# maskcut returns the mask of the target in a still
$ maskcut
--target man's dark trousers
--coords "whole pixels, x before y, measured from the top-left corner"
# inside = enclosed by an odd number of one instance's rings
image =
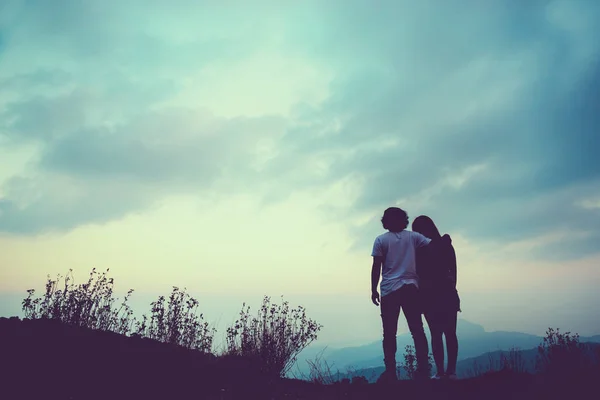
[[[416,285],[412,284],[404,284],[402,287],[391,293],[382,297],[381,302],[381,313],[383,328],[383,343],[384,361],[387,371],[396,371],[396,354],[397,346],[396,339],[398,322],[400,311],[403,310],[410,331],[414,341],[415,353],[417,361],[417,369],[421,374],[428,370],[429,363],[428,356],[428,343],[425,334],[421,314],[421,308],[419,298],[419,291]]]

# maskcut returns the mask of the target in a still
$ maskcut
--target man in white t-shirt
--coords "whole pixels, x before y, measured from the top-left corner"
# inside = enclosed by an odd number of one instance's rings
[[[379,236],[375,239],[372,253],[373,259],[371,280],[372,284],[372,301],[377,307],[381,302],[381,313],[383,328],[383,343],[384,361],[386,368],[379,381],[397,380],[396,367],[396,338],[399,315],[402,308],[414,342],[417,364],[417,375],[422,376],[428,375],[428,345],[423,326],[418,296],[418,276],[416,272],[416,249],[428,245],[430,240],[419,233],[405,230],[409,223],[406,211],[396,207],[386,209],[381,220],[384,228],[389,231]],[[381,292],[381,298],[377,288],[381,274],[382,278],[380,286]]]

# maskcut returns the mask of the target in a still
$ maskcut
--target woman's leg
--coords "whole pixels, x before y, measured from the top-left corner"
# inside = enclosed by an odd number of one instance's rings
[[[456,332],[457,324],[457,312],[452,312],[447,315],[446,320],[447,321],[443,330],[444,332],[448,354],[448,364],[446,372],[448,375],[456,373],[456,369],[458,350],[458,341]]]
[[[439,316],[437,313],[429,312],[425,314],[426,320],[430,330],[431,336],[431,343],[432,351],[434,359],[436,366],[436,371],[437,375],[443,375],[444,371],[444,347],[443,340],[442,336],[443,332],[440,325]]]

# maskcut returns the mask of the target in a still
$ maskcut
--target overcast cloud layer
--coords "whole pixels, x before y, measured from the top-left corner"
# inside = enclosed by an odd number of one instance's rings
[[[505,242],[530,238],[559,230],[568,233],[559,246],[552,242],[535,256],[574,258],[596,252],[600,233],[600,41],[600,3],[593,0],[535,1],[308,1],[298,5],[266,1],[246,5],[207,1],[8,1],[0,4],[0,146],[3,155],[25,154],[13,164],[2,166],[5,178],[0,188],[0,230],[8,234],[34,235],[50,231],[64,232],[89,223],[102,223],[147,210],[169,195],[183,194],[213,198],[244,192],[262,197],[266,207],[294,193],[345,183],[353,188],[350,204],[324,204],[323,217],[347,222],[360,246],[370,246],[382,209],[397,203],[411,214],[430,213],[443,229],[482,241]]]

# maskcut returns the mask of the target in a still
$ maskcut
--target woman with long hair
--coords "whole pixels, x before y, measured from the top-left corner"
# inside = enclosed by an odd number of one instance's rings
[[[460,301],[456,287],[457,279],[456,257],[450,236],[446,234],[442,236],[431,218],[423,215],[416,218],[412,225],[412,230],[423,235],[431,240],[430,245],[417,251],[417,273],[419,277],[419,290],[421,298],[422,309],[431,333],[431,343],[433,355],[437,371],[431,379],[438,379],[445,377],[456,380],[456,367],[458,351],[458,341],[456,332],[457,322],[457,314],[460,310]],[[444,336],[448,354],[448,362],[447,367],[444,371]]]

